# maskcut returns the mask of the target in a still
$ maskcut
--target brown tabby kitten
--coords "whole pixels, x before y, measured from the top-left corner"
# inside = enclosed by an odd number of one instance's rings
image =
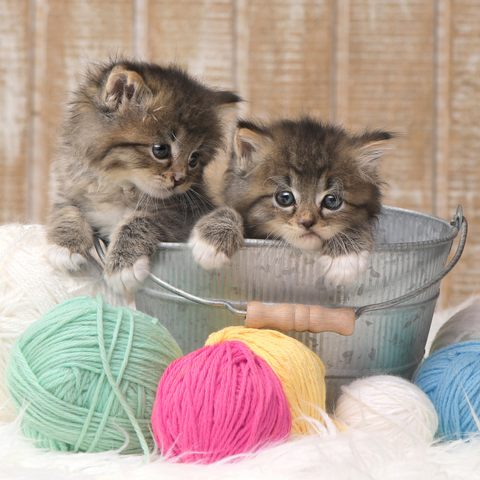
[[[216,268],[227,262],[243,243],[243,237],[277,239],[301,249],[323,251],[320,259],[326,278],[337,284],[351,281],[367,268],[374,243],[372,228],[381,209],[381,191],[382,183],[378,170],[379,160],[385,148],[385,142],[393,137],[393,133],[377,130],[367,131],[358,135],[351,135],[339,126],[322,123],[309,117],[304,117],[297,121],[283,120],[268,124],[240,120],[238,124],[228,165],[223,177],[223,190],[219,193],[224,205],[204,217],[196,224],[189,241],[196,261],[206,268]]]
[[[94,234],[98,233],[108,244],[105,269],[106,280],[118,291],[127,294],[139,288],[149,272],[149,261],[159,241],[186,241],[196,220],[212,208],[204,196],[202,184],[203,169],[222,146],[225,119],[240,98],[231,91],[215,91],[198,82],[178,67],[119,60],[91,68],[84,81],[74,93],[63,126],[58,155],[51,164],[52,189],[50,214],[47,227],[50,260],[57,268],[73,271],[81,269],[90,257]]]

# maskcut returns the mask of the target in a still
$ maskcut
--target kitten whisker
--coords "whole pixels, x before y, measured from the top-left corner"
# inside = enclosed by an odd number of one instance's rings
[[[167,199],[163,198],[161,198],[163,206],[162,213],[166,214],[170,219],[170,220],[175,221],[175,218],[174,213],[177,213],[175,209],[169,208],[169,204],[168,206],[165,200]],[[174,198],[173,200],[170,196],[169,199],[169,203],[174,203]],[[174,204],[175,207],[178,206]]]
[[[224,146],[223,142],[220,141],[215,139],[209,139],[205,141],[204,141],[202,145],[207,147],[212,146],[216,147],[214,148],[216,149]]]
[[[362,250],[361,246],[355,241],[345,232],[338,232],[335,236],[329,239],[329,245],[333,252],[335,256],[343,254],[347,255],[348,254],[353,252],[358,253]]]
[[[289,189],[291,188],[285,181],[285,177],[283,176],[272,176],[267,178],[266,178],[263,184],[265,187],[265,183],[269,180],[270,180],[276,184],[275,193],[277,192],[279,188],[285,189]]]
[[[264,252],[259,258],[263,260],[267,254],[268,254],[273,250],[277,249],[282,248],[285,250],[285,245],[287,244],[284,239],[281,231],[275,233],[274,231],[270,232],[266,235],[266,239],[273,241],[267,247]],[[275,242],[280,242],[278,243]]]
[[[199,200],[191,193],[193,192],[187,192],[188,197],[191,205],[192,205],[192,211],[194,219],[196,220],[202,217],[206,212],[202,206],[201,207]]]
[[[295,236],[296,236],[294,232],[293,232],[288,228],[284,227],[286,228],[282,228],[279,247],[283,248],[282,249],[282,255],[286,257],[286,250],[292,248],[292,241]]]
[[[183,224],[185,225],[187,220],[189,216],[188,214],[189,210],[193,215],[194,220],[195,218],[195,214],[194,216],[195,211],[194,207],[190,198],[188,190],[186,190],[188,191],[178,197],[181,203],[182,207],[182,211],[184,216],[183,219],[184,219]]]
[[[135,212],[141,208],[141,204],[143,200],[143,195],[144,195],[143,191],[140,191],[140,194],[138,195],[137,202],[135,206],[134,211]]]
[[[160,124],[160,121],[151,113],[150,112],[150,117],[156,122],[159,124]]]
[[[245,175],[245,178],[247,178],[255,173],[255,171],[259,169],[261,165],[258,164]]]
[[[191,196],[191,191],[189,190],[184,194],[185,198],[188,202],[191,208],[191,210],[193,214],[194,219],[200,218],[201,217],[203,212],[200,207],[198,202],[192,194]]]
[[[140,191],[140,193],[138,197],[137,203],[135,207],[134,211],[136,211],[140,209],[145,211],[147,207],[147,202],[149,195],[146,193],[142,191]],[[145,202],[143,206],[142,205],[143,202]]]
[[[189,189],[188,192],[189,192],[194,195],[195,195],[201,200],[207,211],[211,209],[215,206],[207,197],[194,189]],[[191,185],[199,185],[197,184],[191,183],[193,184]]]
[[[172,131],[171,134],[174,139],[181,145],[183,145],[183,144],[176,136],[174,131]]]
[[[347,244],[350,245],[351,249],[352,250],[357,253],[358,253],[363,249],[361,244],[357,241],[352,238],[352,236],[345,232],[339,232],[346,243],[345,245],[347,246]]]

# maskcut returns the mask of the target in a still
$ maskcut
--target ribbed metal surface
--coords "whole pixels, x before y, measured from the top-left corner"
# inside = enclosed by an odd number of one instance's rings
[[[311,305],[359,307],[392,299],[417,289],[438,274],[445,265],[457,229],[444,220],[425,214],[386,206],[376,229],[377,248],[372,255],[371,264],[367,271],[352,284],[333,288],[324,281],[318,262],[319,252],[302,252],[293,248],[280,247],[277,243],[259,240],[248,240],[229,265],[217,271],[206,271],[196,264],[187,245],[161,243],[151,269],[153,274],[177,287],[200,297],[238,302],[239,308],[245,308],[246,302],[254,300],[270,303],[300,303]],[[436,285],[417,297],[401,305],[378,311],[365,313],[356,322],[354,335],[347,337],[332,333],[315,334],[305,333],[291,333],[294,337],[303,342],[319,355],[327,369],[327,383],[328,403],[331,405],[340,385],[360,376],[380,373],[395,374],[409,377],[424,355],[424,349],[440,286]],[[243,324],[243,318],[233,315],[223,308],[202,306],[171,294],[149,280],[143,290],[136,295],[137,308],[159,319],[177,341],[185,354],[202,347],[209,334],[227,326]]]

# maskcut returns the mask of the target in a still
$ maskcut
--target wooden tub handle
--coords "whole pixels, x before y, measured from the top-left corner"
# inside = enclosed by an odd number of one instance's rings
[[[355,310],[346,307],[338,308],[327,308],[319,306],[308,306],[299,304],[295,305],[288,304],[268,305],[255,301],[247,303],[247,313],[245,323],[245,327],[256,328],[271,328],[283,331],[292,331],[301,332],[308,331],[312,333],[333,332],[347,336],[352,334],[354,330],[355,320]]]

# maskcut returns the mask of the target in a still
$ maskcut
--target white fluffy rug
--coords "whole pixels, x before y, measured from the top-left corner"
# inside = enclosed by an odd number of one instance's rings
[[[4,403],[0,410],[0,479],[41,480],[112,480],[135,479],[147,480],[220,479],[224,480],[237,479],[259,480],[328,479],[382,480],[397,479],[441,480],[480,479],[480,436],[467,441],[430,444],[417,440],[408,445],[396,445],[388,435],[371,435],[361,431],[338,432],[333,429],[324,435],[293,439],[286,444],[265,451],[253,457],[244,458],[234,463],[223,462],[207,466],[168,463],[156,453],[147,459],[142,456],[127,456],[112,452],[89,454],[49,452],[37,449],[21,435],[18,418],[14,416],[3,384],[5,366],[11,346],[20,333],[50,308],[74,295],[93,295],[102,291],[111,303],[121,303],[122,299],[112,295],[103,282],[98,270],[94,268],[83,276],[70,278],[51,271],[43,257],[45,242],[43,229],[38,226],[9,225],[0,227],[0,403]],[[477,299],[473,299],[448,311],[439,312],[435,315],[429,342],[442,323],[458,310]]]
[[[480,479],[480,438],[467,442],[457,442],[440,445],[419,445],[405,452],[384,438],[371,436],[358,432],[322,437],[306,437],[266,451],[252,458],[247,458],[235,463],[219,463],[206,466],[200,465],[171,464],[154,455],[147,463],[142,456],[123,456],[113,452],[91,454],[81,453],[55,453],[38,450],[21,437],[15,424],[0,428],[0,479],[71,480],[121,480],[126,479],[153,480],[213,479],[230,480],[238,479],[259,480],[327,479],[382,480],[398,479],[419,480],[462,480]]]
[[[32,323],[53,307],[73,297],[80,296],[95,296],[102,292],[106,301],[113,305],[123,304],[123,299],[109,290],[103,280],[100,267],[93,262],[82,274],[74,276],[54,270],[48,262],[45,255],[46,247],[45,233],[42,226],[36,225],[9,224],[0,226],[0,408],[9,398],[5,388],[4,374],[11,347],[20,334]],[[8,401],[0,411],[0,421],[12,420],[14,409]]]

